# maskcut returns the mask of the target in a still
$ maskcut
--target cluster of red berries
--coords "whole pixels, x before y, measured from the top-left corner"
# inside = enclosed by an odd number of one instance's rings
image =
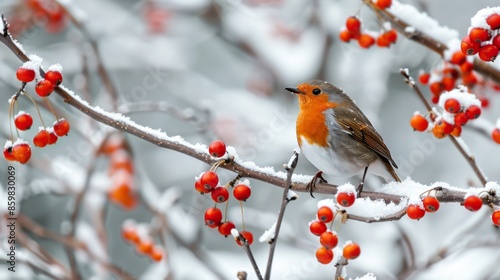
[[[56,33],[61,31],[66,25],[66,19],[64,9],[60,6],[58,2],[53,0],[26,0],[26,5],[30,8],[34,15],[40,18],[41,14],[46,20],[46,25],[44,26],[47,32],[52,33]]]
[[[474,17],[470,21],[474,23],[469,29],[468,35],[463,38],[461,44],[461,49],[464,55],[473,55],[477,54],[481,60],[489,62],[495,60],[500,50],[500,34],[497,33],[500,28],[500,14],[490,9],[483,9]]]
[[[121,233],[124,240],[135,246],[137,252],[141,254],[149,257],[153,260],[157,262],[161,261],[164,256],[164,251],[161,245],[155,244],[152,237],[148,233],[148,229],[147,225],[137,224],[131,220],[127,220],[123,223]]]
[[[439,100],[439,104],[444,110],[440,116],[436,116],[437,112],[430,112],[430,118],[432,122],[431,130],[434,136],[439,139],[446,137],[448,135],[459,137],[462,131],[462,126],[464,125],[470,120],[478,118],[481,114],[480,102],[474,95],[467,92],[465,87],[460,87],[449,92],[442,94]],[[410,120],[410,124],[414,130],[422,132],[429,130],[429,121],[417,111]]]
[[[57,119],[54,123],[52,127],[40,127],[33,139],[33,144],[37,147],[41,148],[56,143],[59,137],[66,136],[70,130],[69,122],[63,118]],[[27,163],[31,156],[31,146],[26,142],[19,138],[18,141],[9,141],[5,144],[3,153],[5,158],[10,161],[16,161],[22,164]],[[49,68],[45,75],[45,78],[37,83],[35,90],[39,96],[45,97],[49,95],[53,89],[61,84],[63,79],[61,72],[61,68],[58,64]],[[33,119],[31,115],[23,111],[19,111],[14,117],[14,124],[17,130],[24,131],[29,130],[33,124]],[[28,83],[35,80],[36,75],[35,71],[31,66],[30,62],[27,62],[16,71],[16,76],[18,80],[24,83]],[[13,113],[14,104],[17,102],[17,97],[10,99],[9,114]]]
[[[138,200],[134,186],[134,166],[131,154],[122,135],[117,133],[109,136],[102,145],[100,152],[109,158],[108,174],[111,179],[112,185],[108,192],[108,197],[110,201],[116,203],[129,210],[134,208],[137,206]]]
[[[321,247],[317,249],[315,254],[318,261],[322,264],[328,264],[333,260],[334,256],[333,250],[338,246],[338,237],[335,231],[329,230],[326,224],[330,222],[330,229],[333,224],[335,217],[335,210],[331,207],[335,205],[332,200],[326,199],[318,203],[318,210],[316,214],[317,218],[309,223],[309,229],[311,233],[319,237]],[[347,259],[356,259],[360,254],[360,248],[358,244],[350,242],[347,242],[343,248],[343,257]]]
[[[342,41],[347,43],[353,40],[357,40],[360,47],[363,48],[369,48],[375,44],[380,47],[389,47],[396,42],[397,38],[397,31],[393,29],[389,28],[385,29],[377,35],[373,32],[362,32],[362,27],[361,20],[356,16],[352,16],[346,19],[345,27],[340,31],[339,37]]]
[[[216,203],[215,207],[209,208],[204,212],[204,220],[206,225],[211,228],[218,228],[219,233],[226,237],[231,234],[231,230],[235,228],[235,224],[231,221],[227,221],[227,212],[223,215],[222,211],[216,206],[221,203],[228,203],[230,195],[228,188],[233,185],[229,183],[223,186],[219,184],[219,178],[216,172],[218,165],[217,163],[212,166],[211,170],[204,172],[196,181],[194,186],[196,190],[202,194],[210,193],[212,200]],[[251,195],[251,189],[247,182],[240,182],[234,186],[232,192],[235,199],[241,202],[246,201]],[[215,158],[220,158],[226,155],[226,146],[224,142],[219,140],[216,140],[211,143],[208,148],[208,153]],[[253,243],[253,233],[244,230],[239,232],[247,240],[249,245]],[[241,242],[237,239],[236,240],[237,244],[241,246]],[[222,219],[224,215],[226,219]]]

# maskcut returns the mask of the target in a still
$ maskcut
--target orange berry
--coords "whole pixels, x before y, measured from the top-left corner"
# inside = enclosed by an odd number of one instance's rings
[[[348,30],[347,29],[343,29],[340,33],[339,36],[340,40],[347,43],[347,42],[351,42],[350,41],[353,37],[352,33]]]
[[[357,258],[360,254],[361,253],[360,248],[360,246],[356,243],[352,243],[345,245],[343,249],[343,257],[347,259],[353,259]]]
[[[337,246],[338,242],[338,238],[335,232],[329,230],[327,231],[326,231],[320,235],[320,244],[327,249],[329,249],[331,250]]]
[[[467,35],[462,39],[461,46],[461,50],[463,54],[468,55],[473,55],[477,53],[479,51],[480,47],[480,43],[476,42],[472,40],[471,39],[469,35]]]
[[[424,85],[428,84],[430,77],[430,73],[423,72],[423,73],[419,75],[419,82]]]
[[[418,220],[422,218],[425,214],[425,211],[421,206],[413,204],[410,204],[407,208],[406,212],[409,218],[414,220]]]
[[[29,129],[32,125],[33,124],[33,120],[30,114],[23,111],[21,111],[15,116],[14,123],[17,129],[24,131]]]
[[[240,184],[236,186],[235,186],[233,190],[233,194],[234,198],[240,201],[246,201],[251,195],[251,188],[248,186],[244,184]]]
[[[426,212],[436,212],[439,208],[440,205],[439,202],[436,197],[430,196],[426,196],[422,201]]]
[[[326,249],[325,247],[321,247],[317,249],[315,254],[318,261],[319,262],[322,264],[329,264],[333,259],[334,255],[332,250],[330,249]]]
[[[360,31],[361,27],[361,22],[358,17],[354,16],[347,17],[345,25],[347,30],[353,33],[356,33]]]
[[[470,195],[472,196],[467,197],[464,202],[464,207],[468,210],[473,212],[477,211],[482,207],[483,201],[481,198],[475,195]]]
[[[454,114],[459,112],[461,108],[460,102],[456,99],[454,98],[450,98],[445,101],[444,108],[447,112]]]
[[[317,236],[319,236],[327,230],[327,227],[323,222],[319,221],[314,221],[309,224],[309,228],[311,233]]]
[[[389,47],[391,44],[391,42],[386,38],[382,35],[379,35],[376,40],[376,42],[377,46],[382,47]]]
[[[500,226],[500,210],[496,209],[498,210],[496,210],[492,213],[492,217],[491,218],[494,225],[499,226]]]
[[[478,53],[480,59],[487,62],[495,60],[499,53],[499,50],[495,45],[491,44],[485,44],[487,45],[482,45]]]
[[[392,0],[376,0],[378,1],[374,4],[380,9],[383,10],[390,7],[392,4]]]
[[[459,65],[463,64],[466,60],[466,55],[463,53],[459,51],[453,53],[451,58],[450,61],[453,64]]]
[[[363,48],[370,48],[374,43],[375,45],[375,40],[371,35],[367,34],[361,34],[359,38],[358,39],[359,46]]]
[[[68,121],[63,118],[61,118],[53,124],[53,128],[56,135],[60,137],[62,136],[66,136],[70,130],[70,126]]]
[[[349,193],[345,192],[340,192],[336,194],[337,200],[337,202],[344,207],[348,207],[354,204],[355,200],[356,200],[356,196],[354,193],[350,192]]]
[[[15,143],[13,147],[12,148],[12,154],[19,163],[24,164],[28,162],[31,156],[31,148],[29,144],[24,142],[20,142],[22,143]]]
[[[490,15],[486,18],[487,25],[488,24],[492,30],[499,29],[500,27],[500,14],[496,13],[494,13]]]
[[[386,38],[390,43],[395,43],[397,40],[398,34],[396,30],[395,29],[391,29],[391,30],[385,32],[382,36]]]
[[[460,137],[462,131],[462,127],[458,125],[455,125],[453,130],[450,134],[455,137]]]
[[[490,31],[483,28],[479,28],[475,27],[477,28],[472,28],[469,33],[469,37],[472,42],[477,42],[479,43],[490,40],[492,35]]]
[[[446,135],[443,131],[443,128],[436,124],[435,124],[432,130],[433,135],[438,139],[442,139],[442,138],[446,137]]]
[[[131,227],[124,227],[122,230],[122,237],[127,241],[131,242],[135,244],[139,244],[140,243],[140,239],[138,234],[135,228]]]
[[[465,73],[471,73],[474,67],[472,63],[467,61],[460,65],[460,67],[461,71]]]
[[[249,246],[250,245],[253,243],[253,234],[251,232],[247,231],[240,231],[242,232],[238,232],[247,240]],[[240,246],[242,246],[242,242],[240,240],[236,239],[236,243]]]
[[[136,248],[138,252],[142,253],[143,254],[150,254],[152,251],[154,246],[152,241],[146,240],[147,241],[140,242],[138,243]]]
[[[61,72],[57,71],[56,71],[51,70],[47,71],[44,78],[52,83],[54,87],[59,86],[62,82],[63,78]]]
[[[110,155],[110,159],[109,174],[112,174],[120,170],[126,171],[127,173],[132,174],[134,173],[134,166],[133,162],[129,153],[124,151],[125,150],[119,150]]]
[[[500,129],[496,128],[492,131],[492,132],[491,136],[494,142],[498,144],[500,144]]]
[[[4,158],[8,161],[16,161],[16,159],[14,155],[12,153],[12,145],[10,145],[5,147],[3,152]]]
[[[443,90],[443,86],[441,82],[432,82],[429,87],[432,94],[437,95],[439,95]]]
[[[157,262],[161,261],[163,258],[164,253],[162,248],[157,246],[154,246],[149,254],[150,258]]]
[[[426,130],[427,130],[429,123],[425,117],[419,114],[414,114],[410,120],[410,124],[414,130],[422,132]]]
[[[333,212],[329,207],[325,206],[321,207],[320,207],[317,212],[317,216],[318,220],[324,223],[328,223],[332,221],[334,217],[334,213]]]
[[[48,144],[50,136],[50,134],[47,130],[43,129],[42,129],[34,136],[33,141],[34,145],[41,148],[46,146]]]
[[[444,77],[441,82],[442,82],[443,88],[446,91],[451,91],[455,86],[455,79],[451,77]]]

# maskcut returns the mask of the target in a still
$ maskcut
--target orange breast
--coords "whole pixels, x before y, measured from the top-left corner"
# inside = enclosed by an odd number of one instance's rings
[[[311,97],[312,96],[299,95],[299,101],[300,111],[297,119],[296,130],[297,140],[300,147],[302,144],[302,137],[306,139],[308,143],[318,145],[324,147],[328,146],[328,138],[329,130],[323,112],[328,109],[336,107],[336,104],[328,101],[328,96],[326,95],[315,96]]]

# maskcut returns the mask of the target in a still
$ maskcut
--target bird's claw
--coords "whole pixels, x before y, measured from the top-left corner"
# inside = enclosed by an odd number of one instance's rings
[[[313,189],[316,188],[316,184],[317,184],[319,180],[319,183],[327,183],[327,181],[323,178],[322,173],[324,172],[320,171],[316,173],[309,183],[308,183],[306,187],[306,191],[309,191],[311,197],[315,198],[313,194]]]

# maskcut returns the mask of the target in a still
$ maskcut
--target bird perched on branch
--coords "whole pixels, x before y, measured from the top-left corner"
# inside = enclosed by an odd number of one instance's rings
[[[387,181],[395,180],[401,181],[393,168],[398,168],[382,138],[377,132],[368,119],[347,94],[335,86],[324,81],[312,80],[301,84],[294,88],[285,89],[297,95],[300,110],[296,123],[296,137],[303,154],[319,171],[308,186],[312,196],[312,189],[318,180],[326,182],[322,176],[323,172],[332,177],[350,177],[363,174],[362,180],[358,188],[359,193],[362,189],[367,172],[383,177]]]

